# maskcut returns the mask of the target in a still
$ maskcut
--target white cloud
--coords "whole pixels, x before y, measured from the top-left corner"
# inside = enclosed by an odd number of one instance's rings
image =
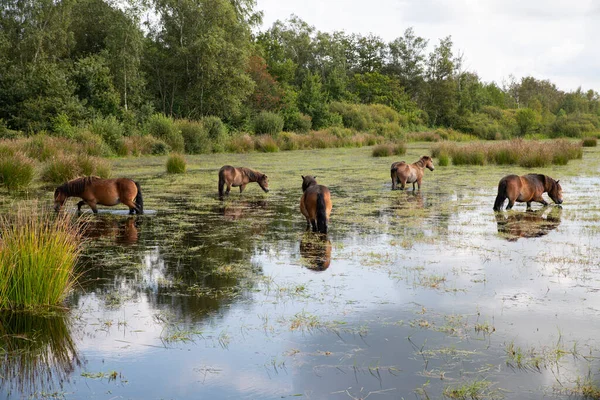
[[[349,33],[376,34],[388,42],[402,35],[405,29],[412,26],[417,34],[430,40],[431,47],[445,36],[452,35],[456,51],[463,51],[468,68],[478,73],[483,80],[501,82],[511,74],[517,77],[531,75],[539,79],[550,79],[562,90],[572,90],[580,86],[600,90],[600,53],[597,38],[600,34],[600,4],[593,0],[495,0],[383,0],[367,2],[353,0],[343,1],[339,0],[327,1],[307,0],[300,2],[289,0],[258,0],[258,9],[264,11],[264,29],[268,28],[277,19],[286,19],[292,12],[321,31],[343,30]]]

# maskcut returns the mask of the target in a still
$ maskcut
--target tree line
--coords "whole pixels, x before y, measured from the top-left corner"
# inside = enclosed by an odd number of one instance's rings
[[[550,81],[527,77],[517,80],[511,77],[501,84],[483,81],[475,72],[466,70],[461,53],[456,51],[450,35],[433,44],[410,28],[389,43],[375,35],[321,32],[294,15],[260,32],[261,17],[254,0],[157,0],[116,2],[107,0],[2,0],[0,16],[0,129],[35,133],[43,131],[58,133],[96,119],[115,118],[131,132],[142,126],[154,113],[193,120],[209,116],[219,117],[231,130],[252,131],[259,116],[270,112],[283,122],[282,129],[292,131],[341,126],[362,129],[365,115],[336,112],[345,104],[378,104],[388,107],[401,116],[399,123],[406,127],[448,127],[489,139],[538,134],[554,136],[578,136],[600,130],[600,99],[596,90],[561,91]]]

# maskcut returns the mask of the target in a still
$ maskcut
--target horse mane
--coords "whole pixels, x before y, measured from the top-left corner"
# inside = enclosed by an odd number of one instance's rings
[[[256,182],[261,178],[263,174],[257,171],[253,170],[249,168],[243,167],[242,170],[248,177],[251,183],[252,182]]]
[[[422,156],[419,160],[414,163],[414,165],[418,165],[419,167],[424,168],[426,160],[430,159],[430,157],[428,156]]]
[[[84,192],[87,185],[92,183],[96,180],[101,179],[96,176],[88,176],[86,177],[76,178],[65,183],[58,187],[55,191],[59,191],[63,193],[67,196],[79,196]]]

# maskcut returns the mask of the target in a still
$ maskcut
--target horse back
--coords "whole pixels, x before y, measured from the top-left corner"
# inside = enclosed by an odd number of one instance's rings
[[[303,194],[301,198],[301,206],[300,204],[301,211],[305,216],[312,219],[316,218],[318,196],[321,194],[323,197],[327,218],[329,218],[331,212],[332,206],[330,190],[326,186],[322,185],[310,185]]]

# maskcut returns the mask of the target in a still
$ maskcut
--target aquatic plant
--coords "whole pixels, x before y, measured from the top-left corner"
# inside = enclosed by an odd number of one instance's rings
[[[46,210],[37,211],[37,204],[19,207],[14,215],[0,217],[0,283],[0,309],[13,309],[60,305],[76,282],[75,265],[81,250],[81,227],[67,214],[52,215]]]

